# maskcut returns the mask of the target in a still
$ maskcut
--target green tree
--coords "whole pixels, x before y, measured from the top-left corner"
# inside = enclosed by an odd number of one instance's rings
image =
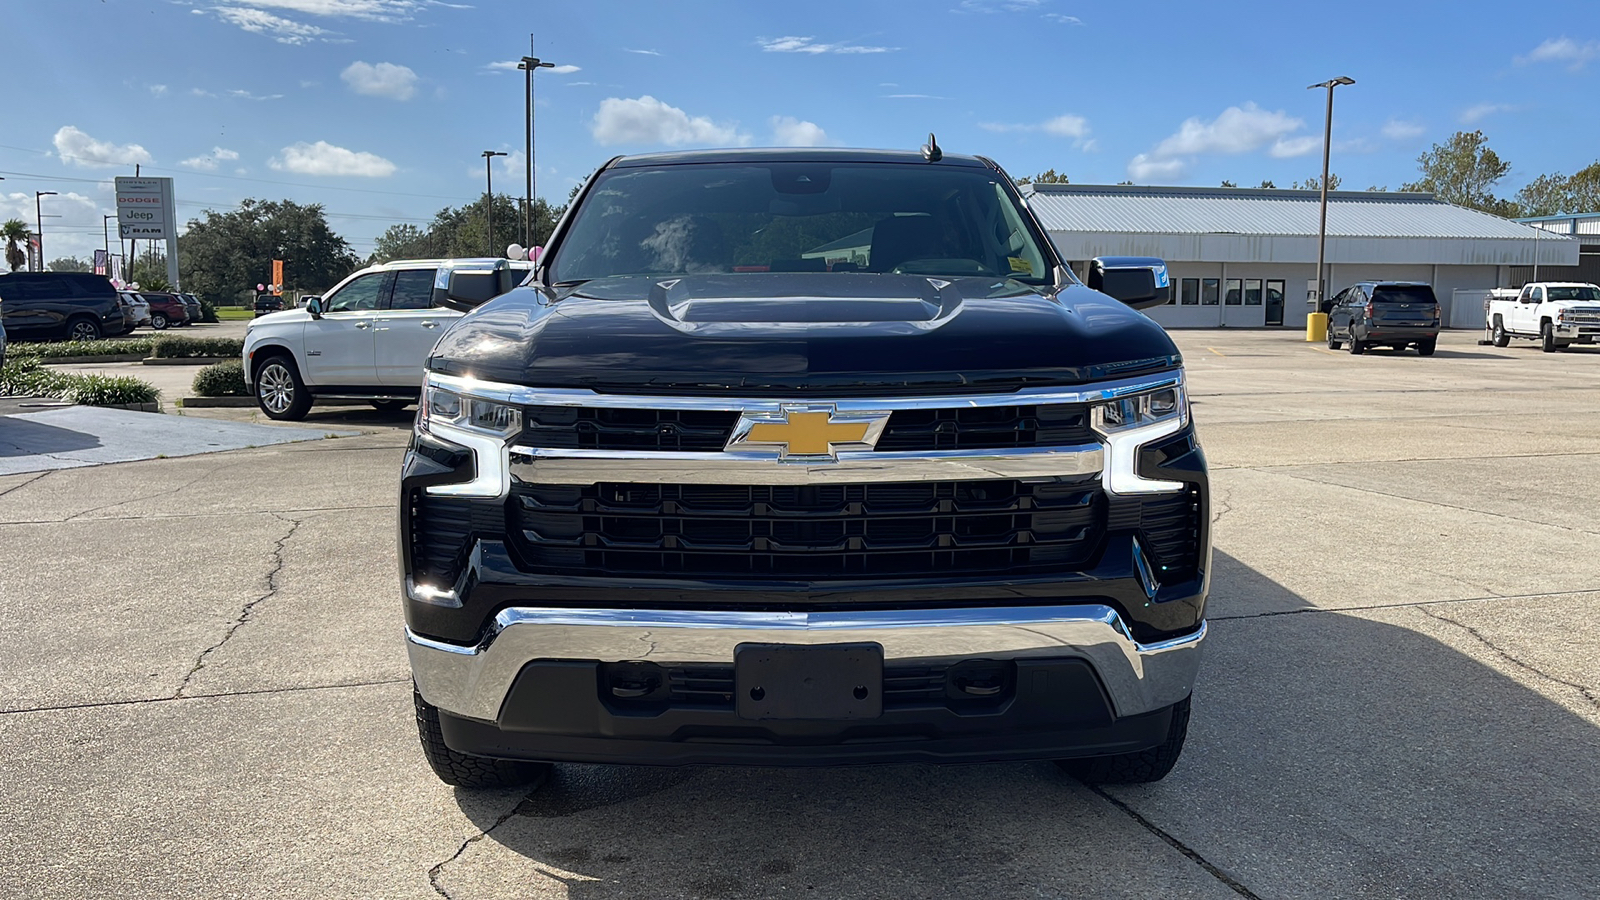
[[[252,299],[255,284],[271,282],[273,259],[285,260],[284,282],[287,291],[321,292],[361,265],[346,240],[332,231],[320,204],[298,204],[290,200],[269,201],[250,198],[243,201],[236,210],[226,212],[206,211],[202,219],[192,220],[178,242],[180,274],[185,287],[220,302]]]
[[[1225,179],[1220,182],[1220,187],[1225,188],[1237,188],[1237,183]]]
[[[1268,179],[1263,179],[1261,183],[1258,185],[1258,189],[1276,189],[1276,186],[1274,182]]]
[[[18,242],[26,242],[30,235],[30,231],[22,220],[14,218],[6,221],[0,227],[0,235],[6,242],[5,258],[10,270],[14,272],[23,266],[27,260],[26,253],[18,246]]]
[[[92,262],[69,256],[58,258],[48,263],[47,270],[57,272],[90,272],[93,268]]]
[[[1554,173],[1541,176],[1519,190],[1515,202],[1522,216],[1544,216],[1600,210],[1600,162],[1595,162],[1570,176]]]
[[[1051,168],[1043,172],[1030,177],[1023,177],[1015,180],[1018,185],[1038,183],[1039,184],[1066,184],[1070,182],[1066,175],[1057,173],[1055,169]]]
[[[160,252],[147,252],[141,251],[131,265],[129,281],[138,284],[141,290],[158,291],[167,291],[172,289],[168,278],[165,254]]]
[[[1298,181],[1291,184],[1290,189],[1321,191],[1321,178],[1316,174],[1303,181]],[[1333,191],[1339,188],[1341,181],[1337,173],[1330,173],[1328,180],[1328,190]]]
[[[508,244],[522,242],[522,215],[520,199],[496,193],[492,203],[494,226],[494,247],[490,247],[483,198],[460,207],[447,207],[438,211],[425,229],[409,223],[393,225],[380,235],[370,262],[379,262],[397,259],[502,256]],[[534,201],[532,220],[534,245],[541,246],[547,241],[565,207],[553,207],[541,197]]]
[[[1488,147],[1483,131],[1454,133],[1445,143],[1435,144],[1417,158],[1422,179],[1402,185],[1401,190],[1430,192],[1440,199],[1453,204],[1496,214],[1510,216],[1517,214],[1516,204],[1496,197],[1491,191],[1510,169],[1510,163],[1503,160]]]

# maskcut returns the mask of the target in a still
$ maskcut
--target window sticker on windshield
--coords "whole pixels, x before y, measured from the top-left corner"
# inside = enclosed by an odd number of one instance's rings
[[[1032,264],[1027,259],[1015,257],[1008,257],[1011,271],[1032,274],[1033,270]]]

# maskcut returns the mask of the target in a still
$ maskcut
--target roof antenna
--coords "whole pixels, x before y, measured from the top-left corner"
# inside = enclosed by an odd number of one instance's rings
[[[937,144],[934,134],[930,132],[928,138],[928,143],[921,147],[921,152],[925,159],[930,162],[936,162],[942,159],[942,150]]]

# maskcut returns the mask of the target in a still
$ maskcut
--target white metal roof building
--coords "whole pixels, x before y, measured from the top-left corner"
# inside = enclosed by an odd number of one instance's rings
[[[1063,256],[1076,264],[1098,256],[1156,256],[1168,261],[1174,285],[1173,303],[1147,311],[1164,325],[1180,327],[1303,327],[1315,278],[1319,208],[1319,192],[1295,190],[1041,184],[1025,188],[1030,206]],[[1511,266],[1531,266],[1537,253],[1540,266],[1569,266],[1578,264],[1579,242],[1538,228],[1439,201],[1422,193],[1333,191],[1329,193],[1326,252],[1328,288],[1334,292],[1357,281],[1383,279],[1428,282],[1447,309],[1455,289],[1476,291],[1508,284]],[[1481,303],[1474,308],[1445,314],[1446,324],[1480,327]]]

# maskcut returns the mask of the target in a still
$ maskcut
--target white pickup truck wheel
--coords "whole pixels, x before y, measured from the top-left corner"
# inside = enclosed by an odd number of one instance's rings
[[[1508,346],[1511,338],[1504,328],[1503,320],[1497,315],[1494,320],[1491,341],[1493,346],[1503,348]]]

